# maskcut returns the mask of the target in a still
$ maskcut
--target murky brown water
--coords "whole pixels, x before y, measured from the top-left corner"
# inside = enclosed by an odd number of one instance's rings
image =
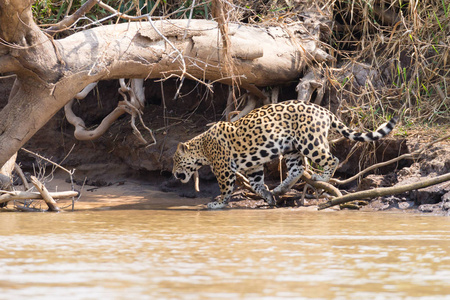
[[[303,298],[326,299],[410,299],[450,299],[450,219],[445,217],[422,216],[394,213],[326,212],[309,212],[285,209],[269,210],[235,210],[222,211],[156,210],[129,210],[51,213],[1,213],[0,221],[0,299],[18,299],[31,297],[35,299],[211,299],[294,299]]]

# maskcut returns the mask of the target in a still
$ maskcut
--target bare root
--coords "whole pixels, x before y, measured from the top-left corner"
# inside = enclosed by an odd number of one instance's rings
[[[118,118],[125,113],[129,113],[131,116],[131,125],[134,133],[143,145],[148,146],[156,144],[156,140],[151,129],[146,126],[145,125],[142,118],[142,110],[145,104],[144,89],[143,87],[144,79],[135,79],[131,80],[131,87],[127,86],[124,79],[120,79],[120,87],[118,91],[123,96],[123,101],[119,102],[117,107],[108,115],[103,119],[99,126],[92,130],[87,129],[84,120],[74,114],[72,107],[75,100],[73,100],[64,106],[67,121],[75,127],[74,135],[77,140],[93,140],[98,138],[105,133]],[[142,125],[150,134],[152,141],[147,141],[142,135],[136,126],[136,117],[138,117]],[[76,99],[82,99],[95,87],[96,83],[92,83],[75,96]],[[128,102],[127,94],[129,95],[130,99]]]

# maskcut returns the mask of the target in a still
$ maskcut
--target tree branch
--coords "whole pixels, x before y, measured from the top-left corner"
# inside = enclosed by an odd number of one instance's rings
[[[303,180],[308,184],[316,188],[317,189],[323,189],[329,193],[337,197],[341,197],[342,193],[335,187],[331,184],[327,182],[319,181],[312,180],[311,175],[306,171],[305,171],[301,178]]]
[[[14,200],[26,200],[30,199],[41,200],[43,199],[40,193],[38,192],[15,191],[0,191],[0,193],[4,193],[0,196],[0,203],[3,203],[8,202]],[[49,194],[53,197],[51,198],[57,199],[77,197],[81,194],[80,193],[76,191],[65,191],[61,192],[49,192]]]
[[[52,36],[59,32],[60,32],[64,31],[72,26],[80,18],[92,9],[97,3],[102,2],[99,0],[89,0],[81,6],[76,12],[69,16],[64,18],[63,20],[46,29],[44,31]]]
[[[357,174],[345,180],[341,180],[335,179],[334,178],[330,179],[330,183],[341,185],[346,184],[355,180],[366,173],[377,168],[379,168],[393,163],[403,159],[414,159],[427,149],[432,145],[443,140],[448,139],[450,138],[450,134],[445,136],[426,144],[419,149],[411,153],[407,153],[395,158],[388,161],[376,164],[369,167],[363,170]]]
[[[22,181],[23,185],[25,189],[25,190],[29,190],[30,188],[29,184],[24,173],[23,172],[20,166],[16,162],[14,169],[15,171]]]
[[[414,190],[422,188],[441,183],[446,181],[450,181],[450,173],[448,173],[443,175],[430,179],[414,183],[401,186],[397,186],[384,188],[379,188],[363,191],[353,193],[349,194],[339,197],[333,199],[325,203],[319,205],[318,209],[320,210],[351,201],[355,200],[368,199],[381,196],[392,195],[399,194],[407,191]]]
[[[38,180],[35,176],[31,176],[31,181],[33,185],[34,185],[41,195],[44,200],[48,206],[50,211],[58,211],[60,210],[57,204],[44,185],[40,182]]]

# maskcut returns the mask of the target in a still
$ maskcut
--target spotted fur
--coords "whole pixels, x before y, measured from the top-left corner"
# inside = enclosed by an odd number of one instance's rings
[[[234,122],[218,122],[205,132],[184,143],[180,143],[174,156],[173,175],[184,183],[188,182],[193,173],[197,171],[202,165],[210,165],[218,181],[221,192],[220,200],[208,203],[208,209],[222,208],[227,205],[234,186],[237,172],[241,172],[246,174],[253,189],[259,195],[270,205],[276,205],[274,195],[282,195],[291,188],[302,175],[304,170],[302,163],[304,155],[324,169],[323,175],[313,174],[313,180],[328,181],[334,173],[338,165],[339,160],[330,153],[328,141],[328,132],[330,128],[335,130],[348,139],[356,141],[375,141],[387,135],[394,127],[397,121],[395,117],[388,122],[382,125],[374,132],[364,133],[355,132],[347,127],[333,114],[328,109],[315,105],[293,100],[275,104],[271,104],[255,109],[240,119]],[[288,171],[288,177],[272,192],[268,191],[264,184],[263,164],[281,156],[284,156]]]

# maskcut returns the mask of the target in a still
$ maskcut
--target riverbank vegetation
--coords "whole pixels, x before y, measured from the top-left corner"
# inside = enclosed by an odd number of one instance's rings
[[[226,21],[250,24],[257,26],[285,25],[301,20],[307,15],[316,14],[321,26],[327,26],[330,32],[322,41],[323,45],[337,60],[332,64],[320,66],[320,70],[332,97],[338,97],[344,109],[349,110],[352,119],[367,126],[375,126],[380,121],[377,116],[385,117],[395,111],[401,115],[406,128],[416,124],[448,124],[450,120],[449,87],[450,71],[450,2],[446,0],[408,1],[395,0],[391,1],[292,1],[287,0],[263,1],[235,1],[226,1]],[[139,16],[150,14],[156,18],[185,19],[213,19],[211,1],[162,1],[158,0],[146,1],[110,1],[94,6],[72,24],[70,28],[57,34],[63,36],[95,26],[127,22],[131,19],[145,19]],[[33,7],[34,16],[41,28],[45,29],[58,23],[77,12],[86,1],[61,1],[37,0]]]

